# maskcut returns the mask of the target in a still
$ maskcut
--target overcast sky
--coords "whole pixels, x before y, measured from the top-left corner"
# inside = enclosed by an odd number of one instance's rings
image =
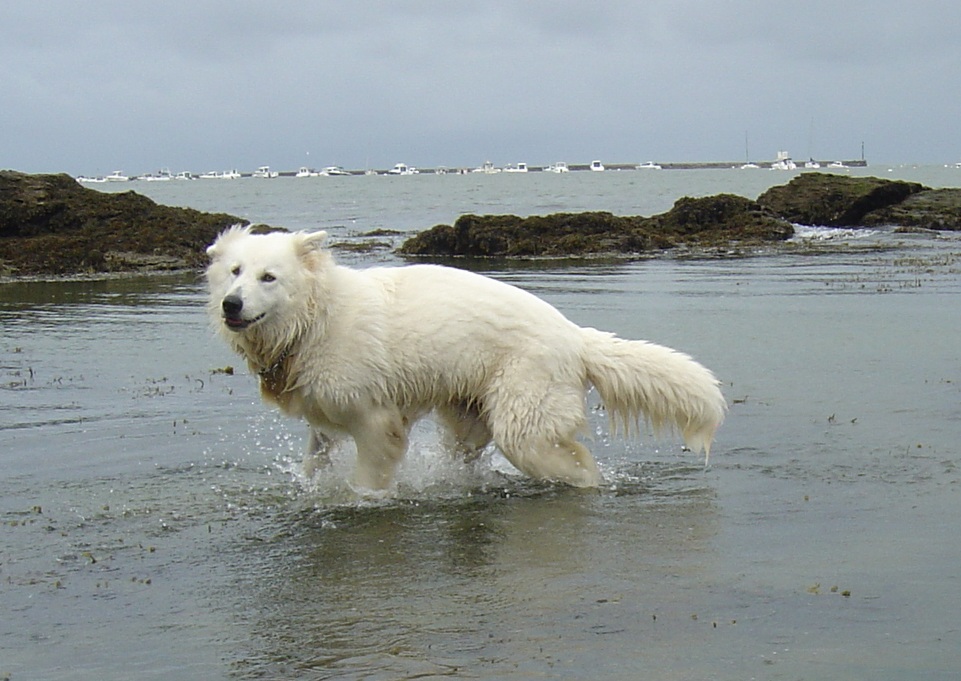
[[[859,159],[863,142],[868,163],[941,163],[961,161],[961,2],[918,0],[754,0],[471,0],[266,2],[262,0],[114,1],[41,0],[0,2],[0,167],[32,172],[106,173],[119,168],[134,175],[168,166],[173,172],[236,168],[246,172],[266,163],[281,171],[306,166],[389,167],[398,162],[424,167],[512,163],[744,160],[768,160],[781,148],[797,159]]]

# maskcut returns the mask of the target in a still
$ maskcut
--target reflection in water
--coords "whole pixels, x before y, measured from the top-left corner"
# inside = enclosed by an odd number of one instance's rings
[[[716,523],[710,489],[690,490],[695,481],[678,470],[667,470],[662,479],[648,479],[663,492],[656,498],[642,486],[627,482],[616,493],[515,487],[512,491],[476,492],[460,500],[437,502],[428,499],[296,512],[285,519],[283,532],[263,542],[248,542],[232,555],[232,565],[244,587],[215,597],[239,600],[236,610],[252,634],[252,647],[234,661],[239,676],[282,678],[347,677],[409,678],[422,674],[446,675],[515,673],[519,667],[542,674],[569,655],[572,647],[594,647],[596,659],[622,646],[632,646],[657,612],[672,609],[672,597],[665,580],[679,586],[704,579],[709,571],[709,545]],[[666,492],[669,486],[683,488],[677,498]]]
[[[15,281],[0,284],[0,319],[14,321],[21,313],[33,310],[56,310],[68,312],[74,307],[83,306],[83,312],[95,314],[100,306],[128,307],[141,305],[151,309],[173,305],[182,305],[186,297],[194,301],[199,300],[197,288],[200,274],[186,273],[176,273],[171,275],[143,277],[131,276],[91,280],[82,279],[55,281]]]

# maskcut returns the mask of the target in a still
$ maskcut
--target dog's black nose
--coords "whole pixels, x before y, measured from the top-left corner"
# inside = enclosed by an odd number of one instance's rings
[[[226,316],[239,316],[243,307],[243,301],[239,296],[233,295],[227,295],[222,301],[222,310]]]

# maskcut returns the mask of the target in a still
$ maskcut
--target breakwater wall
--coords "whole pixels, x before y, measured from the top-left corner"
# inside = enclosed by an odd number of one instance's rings
[[[655,162],[649,167],[640,166],[636,163],[604,163],[604,171],[643,171],[655,169],[660,170],[699,170],[722,169],[742,169],[746,164],[742,161],[719,161],[715,162]],[[482,174],[486,171],[474,168],[445,167],[427,168],[417,167],[417,174],[466,174],[477,173]],[[816,161],[820,170],[829,170],[860,167],[867,167],[867,160],[827,161]],[[390,174],[388,169],[355,170],[346,170],[348,175],[359,175],[372,174],[383,175]],[[591,163],[569,164],[568,169],[573,172],[592,171]],[[771,169],[775,162],[771,161],[752,162],[758,169]],[[528,172],[550,172],[549,166],[529,165]],[[280,176],[295,176],[297,171],[279,171]],[[797,164],[797,170],[813,169],[804,167],[804,161]],[[241,174],[246,177],[251,176],[250,172]],[[493,173],[503,172],[498,169],[493,169]]]

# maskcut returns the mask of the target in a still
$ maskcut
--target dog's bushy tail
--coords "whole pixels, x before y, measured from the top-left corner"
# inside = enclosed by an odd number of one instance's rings
[[[727,407],[717,379],[710,371],[687,355],[669,348],[644,341],[625,340],[608,333],[585,327],[583,334],[585,341],[584,362],[588,379],[597,389],[615,430],[622,427],[630,434],[643,415],[656,434],[666,428],[677,428],[688,446],[696,452],[703,450],[707,461],[715,431],[723,420]]]

